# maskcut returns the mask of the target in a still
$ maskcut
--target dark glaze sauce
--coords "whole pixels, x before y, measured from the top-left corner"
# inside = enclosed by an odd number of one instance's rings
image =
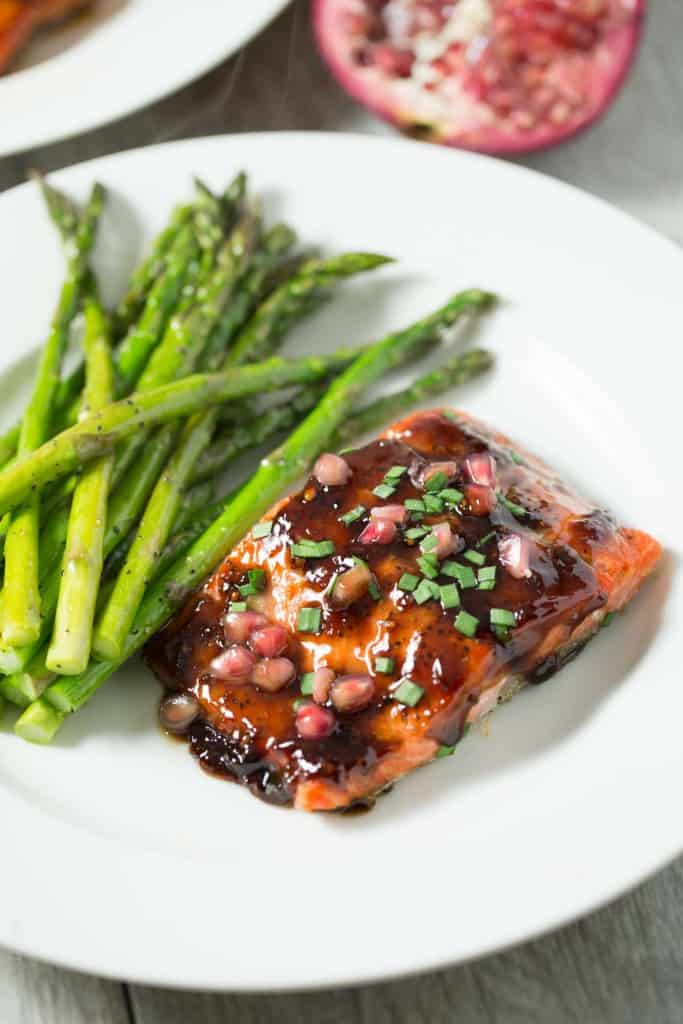
[[[147,659],[166,687],[193,690],[204,711],[189,732],[190,749],[208,771],[246,783],[256,794],[276,803],[289,803],[302,780],[327,779],[343,787],[352,776],[371,776],[381,757],[408,742],[424,742],[418,760],[428,760],[440,744],[454,745],[461,737],[466,718],[483,689],[509,674],[522,674],[538,682],[560,666],[562,643],[540,651],[554,626],[564,638],[606,602],[590,564],[595,553],[614,533],[613,522],[575,497],[547,468],[528,455],[520,465],[506,440],[482,427],[438,412],[415,415],[398,436],[391,436],[344,455],[354,474],[344,487],[322,488],[313,478],[278,510],[270,537],[244,540],[205,587],[147,648]],[[464,502],[457,511],[424,516],[423,526],[447,520],[460,540],[455,559],[493,533],[478,549],[498,572],[493,590],[460,589],[462,608],[480,620],[475,639],[466,638],[453,627],[456,610],[444,611],[437,600],[420,606],[395,586],[404,571],[420,575],[417,544],[404,541],[401,530],[390,545],[361,545],[357,540],[369,516],[346,527],[338,517],[358,505],[401,504],[407,499],[425,497],[417,485],[421,469],[429,461],[462,460],[471,453],[489,450],[497,462],[497,491],[528,511],[517,517],[500,500],[489,516],[472,515]],[[210,662],[224,647],[222,617],[247,569],[259,565],[268,570],[272,598],[271,617],[282,622],[294,601],[323,609],[322,631],[316,636],[292,632],[288,653],[302,673],[324,663],[338,673],[361,672],[374,676],[377,697],[369,708],[355,715],[339,715],[336,731],[325,741],[305,741],[296,736],[293,703],[299,695],[298,682],[274,695],[250,685],[233,685],[211,677]],[[354,556],[366,560],[382,593],[378,601],[367,595],[346,610],[333,610],[322,595],[335,574],[353,565]],[[529,534],[536,541],[529,579],[515,579],[498,562],[497,539],[511,532]],[[336,555],[305,561],[291,558],[287,544],[303,539],[335,541]],[[417,707],[407,708],[392,699],[390,689],[404,676],[426,689]],[[488,627],[491,607],[514,610],[518,623],[505,643]],[[395,464],[410,467],[389,499],[382,501],[371,492]],[[390,656],[396,665],[392,676],[374,673],[374,658]],[[451,485],[462,490],[465,480],[459,475]]]

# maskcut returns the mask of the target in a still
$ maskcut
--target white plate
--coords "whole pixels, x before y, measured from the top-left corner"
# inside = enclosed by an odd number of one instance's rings
[[[36,748],[0,733],[1,906],[0,942],[25,953],[93,972],[163,985],[223,989],[287,989],[367,981],[465,960],[550,929],[610,899],[664,864],[683,848],[680,649],[681,590],[678,558],[682,496],[679,442],[683,256],[675,246],[602,202],[518,166],[407,142],[325,134],[264,134],[184,142],[101,159],[55,175],[55,181],[82,196],[95,175],[115,190],[99,256],[113,291],[136,252],[187,189],[193,171],[220,186],[235,167],[247,166],[273,217],[287,215],[307,240],[331,248],[372,247],[399,257],[398,267],[355,283],[297,337],[298,349],[366,340],[435,306],[455,289],[472,284],[493,287],[505,300],[482,328],[480,340],[499,355],[495,373],[452,398],[541,453],[583,489],[662,541],[668,551],[661,569],[625,615],[549,683],[530,689],[492,716],[489,735],[471,734],[455,756],[415,773],[362,817],[311,816],[267,807],[233,784],[208,779],[180,744],[166,741],[154,725],[158,686],[139,665],[114,678],[63,730],[51,748]],[[26,382],[27,355],[43,334],[62,270],[57,248],[34,188],[23,186],[0,198],[0,278],[3,282],[3,397],[10,417]]]
[[[92,10],[62,24],[39,32],[19,56],[13,70],[0,77],[0,108],[1,112],[0,156],[45,144],[87,130],[123,116],[187,84],[232,54],[288,4],[286,0],[194,0],[191,4],[161,0],[97,0]]]

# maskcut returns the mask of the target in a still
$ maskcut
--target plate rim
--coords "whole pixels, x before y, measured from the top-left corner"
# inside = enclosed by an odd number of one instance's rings
[[[307,982],[298,980],[291,985],[265,982],[256,987],[225,979],[220,983],[196,975],[180,979],[152,973],[126,974],[125,980],[172,989],[244,993],[302,992],[385,982],[401,978],[407,978],[468,963],[542,937],[604,907],[653,876],[683,851],[683,833],[655,858],[648,858],[648,866],[637,870],[629,879],[617,881],[611,888],[603,886],[600,898],[589,896],[573,910],[554,914],[543,927],[526,928],[522,934],[512,926],[513,935],[501,941],[491,940],[474,949],[470,955],[415,958],[418,962],[414,968],[399,967],[377,971],[369,970],[351,977],[333,973]],[[235,145],[241,140],[261,140],[286,145],[288,141],[305,139],[317,144],[346,145],[350,142],[371,148],[412,148],[439,160],[453,159],[450,151],[395,137],[370,136],[359,132],[271,131],[267,132],[214,135],[154,144],[73,164],[54,173],[57,180],[93,166],[133,160],[142,152],[208,146]],[[648,235],[660,245],[663,241],[678,260],[683,256],[681,247],[633,215],[578,187],[534,169],[498,158],[458,150],[456,159],[468,162],[505,165],[507,173],[522,177],[535,176],[561,191],[568,191],[590,203],[594,203]],[[123,980],[124,976],[116,971],[72,956],[55,957],[38,952],[20,941],[10,944],[0,941],[2,948],[67,968],[84,971],[115,980]],[[18,191],[30,188],[30,183],[22,183],[0,195],[0,207]]]

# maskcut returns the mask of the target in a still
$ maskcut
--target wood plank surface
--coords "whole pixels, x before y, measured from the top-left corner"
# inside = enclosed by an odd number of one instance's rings
[[[632,893],[588,918],[561,931],[477,963],[413,979],[362,988],[299,995],[237,996],[169,992],[141,986],[125,986],[69,972],[0,951],[0,1024],[305,1024],[386,1024],[580,1024],[681,1024],[683,1013],[683,859]],[[121,121],[65,142],[0,160],[0,191],[22,181],[31,166],[49,170],[110,152],[172,139],[224,132],[297,128],[386,132],[391,130],[365,114],[335,86],[315,53],[309,31],[306,0],[299,0],[238,55],[181,92]],[[683,59],[683,0],[651,0],[651,14],[641,55],[623,93],[607,117],[588,134],[560,148],[520,160],[524,164],[556,176],[606,198],[678,241],[683,241]],[[412,925],[418,942],[421,922],[417,916]]]

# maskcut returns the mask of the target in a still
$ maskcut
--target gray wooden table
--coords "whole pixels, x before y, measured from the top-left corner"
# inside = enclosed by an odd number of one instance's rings
[[[562,1024],[566,1023],[663,1024],[683,1021],[683,859],[611,906],[555,934],[475,964],[389,984],[324,993],[278,996],[231,996],[173,992],[114,983],[72,973],[0,951],[0,1024],[244,1024],[291,1024],[348,1022],[423,1024],[457,1020],[463,1024]],[[388,131],[353,105],[332,82],[315,54],[309,32],[306,0],[299,0],[240,54],[183,91],[123,121],[61,144],[0,160],[0,190],[18,183],[33,165],[49,170],[96,156],[159,141],[213,133],[281,129]],[[651,16],[640,59],[620,99],[607,117],[587,135],[559,149],[525,159],[525,163],[602,196],[679,241],[683,241],[683,60],[683,0],[651,0]]]

